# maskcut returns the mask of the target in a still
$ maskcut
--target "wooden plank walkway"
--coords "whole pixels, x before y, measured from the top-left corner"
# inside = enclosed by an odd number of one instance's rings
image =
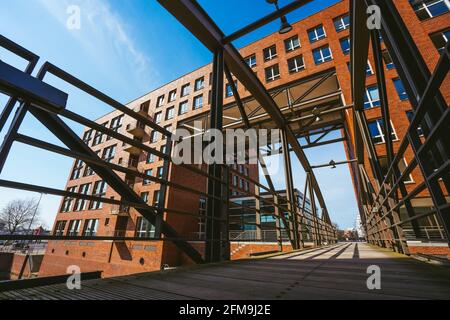
[[[108,279],[82,281],[82,290],[68,290],[65,285],[55,285],[0,293],[0,299],[39,300],[119,300],[123,299],[138,300],[180,300],[242,300],[265,299],[269,300],[326,299],[450,299],[450,272],[448,268],[426,264],[413,259],[383,250],[361,243],[343,243],[324,248],[314,249],[260,259],[254,259],[220,264],[199,266],[173,271],[152,273]],[[368,290],[366,283],[368,278],[367,269],[371,264],[381,267],[381,290]]]

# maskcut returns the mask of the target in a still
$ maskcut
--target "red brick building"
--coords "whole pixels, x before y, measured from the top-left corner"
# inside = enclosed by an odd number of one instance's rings
[[[240,52],[282,109],[298,98],[324,74],[332,74],[318,91],[304,97],[300,107],[311,107],[318,103],[348,105],[352,101],[349,66],[350,59],[348,1],[342,1],[293,24],[293,30],[286,34],[274,33],[242,48]],[[134,273],[160,269],[163,265],[176,266],[190,262],[171,242],[154,241],[141,242],[95,241],[50,241],[41,269],[41,275],[65,274],[68,265],[78,265],[85,271],[103,270],[105,276]],[[210,63],[129,103],[129,108],[151,117],[161,126],[171,131],[179,127],[191,128],[194,120],[206,121],[210,106],[211,68]],[[149,237],[154,231],[135,210],[87,201],[63,198],[53,229],[54,235],[120,235]],[[439,50],[449,38],[450,15],[445,1],[421,1],[414,7],[406,0],[397,0],[396,5],[430,70],[433,70],[439,58]],[[82,137],[103,159],[157,176],[161,174],[163,160],[91,130],[87,130]],[[398,147],[409,124],[408,116],[411,107],[395,68],[383,44],[388,96],[394,134],[394,151]],[[386,153],[380,120],[381,114],[373,58],[370,51],[367,72],[366,115],[377,152],[382,158]],[[76,161],[67,184],[67,190],[110,198],[120,199],[118,195],[82,162]],[[158,134],[151,132],[117,111],[106,115],[95,122],[140,140],[163,152],[166,143]],[[200,196],[168,188],[166,207],[197,213],[205,208]],[[165,214],[164,219],[182,235],[191,238],[199,235],[205,230],[197,217]],[[123,179],[133,186],[134,190],[150,203],[157,203],[159,199],[159,185],[120,174]],[[170,180],[204,191],[206,180],[181,167],[171,167]],[[234,120],[234,99],[228,85],[225,90],[225,127],[238,127]],[[353,137],[352,110],[347,108],[342,114],[345,119],[345,128],[339,129],[348,134],[346,146],[349,158],[352,152]],[[231,179],[233,193],[245,194],[253,192],[255,185],[239,176]],[[253,104],[249,93],[237,82],[239,94],[246,103],[247,111],[256,119],[263,116]],[[247,165],[235,168],[248,177],[258,178],[258,168]],[[412,204],[419,209],[431,206],[431,201],[425,192]],[[422,179],[416,168],[407,182],[407,187],[410,191]],[[446,100],[450,101],[450,84],[447,78],[443,93]],[[424,225],[436,226],[439,221],[430,219]],[[277,93],[283,90],[288,91],[289,100]],[[369,176],[373,180],[370,166],[366,165]],[[277,247],[269,244],[264,246],[264,250]],[[232,250],[240,249],[238,245],[232,243]],[[246,250],[253,251],[253,247],[249,245]],[[195,245],[201,248],[203,243],[199,242]],[[406,153],[405,164],[410,155]],[[324,121],[335,121],[325,117]],[[302,120],[297,125],[301,128]],[[242,248],[239,257],[243,256]]]

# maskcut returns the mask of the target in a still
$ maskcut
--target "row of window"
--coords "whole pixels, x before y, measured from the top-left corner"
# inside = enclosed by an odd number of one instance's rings
[[[82,233],[81,234],[81,230],[82,220],[71,220],[68,226],[67,233],[66,231],[67,221],[62,220],[57,222],[55,226],[54,233],[55,236],[65,236],[65,232],[67,236],[77,236],[81,235],[86,236],[95,236],[97,235],[99,220],[97,219],[88,219],[85,220]]]
[[[409,0],[409,1],[413,8],[416,13],[417,17],[421,20],[425,20],[431,18],[444,14],[450,11],[450,2],[447,0]]]
[[[195,80],[194,85],[194,92],[200,91],[200,90],[204,89],[205,85],[205,82],[204,77],[202,77]],[[189,83],[187,84],[186,84],[181,87],[180,96],[181,98],[184,97],[188,96],[191,92],[191,84]],[[170,91],[167,98],[167,102],[169,103],[174,102],[177,98],[177,89],[173,89],[175,90]],[[166,96],[165,94],[158,97],[157,100],[156,104],[156,108],[160,108],[161,107],[165,104]]]
[[[103,208],[103,202],[93,200],[91,201],[84,199],[76,199],[69,197],[65,197],[62,204],[60,212],[70,212],[72,211],[77,212],[87,210],[98,210]],[[107,185],[105,181],[100,180],[95,182],[91,193],[90,194],[92,185],[91,183],[83,184],[77,187],[77,186],[67,188],[67,192],[76,193],[84,195],[90,195],[101,198],[106,197]]]
[[[364,109],[369,109],[377,107],[379,107],[381,104],[378,86],[374,85],[367,88],[366,88],[364,105]],[[399,78],[397,78],[392,80],[395,88],[400,99],[401,100],[408,100],[408,96],[402,82]]]
[[[85,177],[94,175],[94,172],[91,167],[87,166],[84,162],[80,160],[76,160],[74,166],[70,179],[73,180],[78,179],[82,177]],[[101,159],[105,161],[106,162],[112,162],[116,154],[117,146],[118,145],[114,145],[105,148],[96,152],[97,156],[101,156]]]
[[[83,136],[83,140],[87,145],[91,146],[95,146],[100,144],[111,139],[113,137],[106,136],[106,141],[105,139],[105,135],[100,131],[96,131],[92,129],[91,129],[87,131],[86,131]],[[117,117],[112,119],[110,123],[106,122],[101,125],[104,127],[108,127],[108,123],[109,125],[109,129],[117,133],[122,126],[124,117],[125,116],[121,115]]]

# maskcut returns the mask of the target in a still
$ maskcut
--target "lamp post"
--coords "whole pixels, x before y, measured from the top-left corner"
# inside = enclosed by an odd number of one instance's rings
[[[279,32],[280,34],[284,34],[289,32],[293,29],[292,25],[288,22],[287,17],[283,15],[281,18],[281,26]],[[280,9],[278,4],[278,0],[266,0],[267,3],[275,5],[275,6],[278,12]]]

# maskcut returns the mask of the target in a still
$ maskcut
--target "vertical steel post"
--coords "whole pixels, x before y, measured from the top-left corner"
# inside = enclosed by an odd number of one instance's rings
[[[205,258],[206,262],[217,262],[222,260],[222,236],[227,236],[221,233],[221,221],[212,218],[223,218],[223,205],[222,201],[217,199],[222,199],[228,201],[224,196],[223,186],[221,182],[223,178],[223,165],[215,163],[208,166],[208,174],[217,179],[208,178],[207,185],[208,194],[212,196],[208,197],[207,206],[206,233],[205,252]],[[214,53],[213,69],[212,74],[212,81],[210,122],[210,129],[214,129],[223,130],[223,102],[224,80],[224,61],[223,50],[217,49]]]

